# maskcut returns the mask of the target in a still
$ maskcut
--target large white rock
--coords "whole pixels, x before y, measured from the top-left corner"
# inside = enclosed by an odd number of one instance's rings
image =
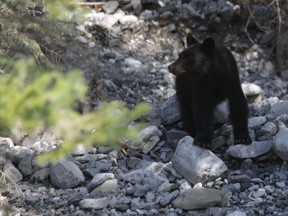
[[[178,172],[193,184],[199,183],[199,182],[203,183],[217,178],[223,174],[227,169],[227,168],[223,161],[210,151],[197,146],[193,145],[193,137],[187,136],[182,139],[179,142],[175,152],[172,158],[172,164],[176,171]]]
[[[251,83],[244,83],[242,84],[241,85],[242,89],[244,94],[247,96],[253,96],[258,95],[262,93],[262,91],[261,87],[258,86],[258,85]]]

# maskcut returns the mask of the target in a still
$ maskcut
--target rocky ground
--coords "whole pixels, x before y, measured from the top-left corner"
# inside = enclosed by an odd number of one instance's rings
[[[129,144],[119,152],[108,147],[98,147],[87,151],[81,144],[68,159],[53,166],[40,167],[35,162],[35,156],[46,149],[60,145],[51,134],[45,133],[41,135],[31,134],[20,143],[15,143],[9,138],[0,137],[0,165],[6,177],[5,187],[0,197],[2,202],[9,203],[14,210],[13,215],[165,215],[173,216],[184,215],[240,216],[245,215],[288,215],[288,121],[287,81],[288,77],[287,62],[285,64],[285,42],[280,47],[277,35],[277,19],[274,3],[269,7],[258,1],[252,1],[249,7],[232,3],[225,0],[211,1],[192,1],[122,0],[95,4],[83,23],[78,23],[79,36],[61,43],[53,42],[59,51],[59,61],[69,69],[79,67],[84,71],[90,86],[90,104],[95,107],[100,100],[124,100],[129,108],[142,101],[150,103],[154,108],[152,113],[146,118],[149,126],[138,134],[142,142]],[[227,107],[223,104],[215,115],[217,122],[223,125],[216,130],[211,151],[192,145],[193,141],[181,128],[180,119],[174,88],[174,76],[167,71],[167,65],[177,58],[177,54],[184,48],[183,43],[187,31],[191,31],[200,41],[210,34],[216,41],[226,44],[232,51],[237,61],[244,90],[250,103],[249,129],[254,141],[250,146],[233,145],[233,136],[228,119]]]

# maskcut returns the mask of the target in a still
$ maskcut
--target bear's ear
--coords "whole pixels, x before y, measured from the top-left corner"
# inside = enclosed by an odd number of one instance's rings
[[[186,37],[187,47],[191,46],[192,45],[199,43],[198,42],[192,35],[191,33],[188,33]]]
[[[209,37],[205,39],[201,45],[201,48],[204,53],[209,56],[213,55],[215,47],[215,42],[213,38]]]

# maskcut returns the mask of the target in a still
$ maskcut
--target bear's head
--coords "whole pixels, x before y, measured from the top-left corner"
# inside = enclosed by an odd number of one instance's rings
[[[199,43],[192,35],[193,34],[188,34],[186,39],[188,48],[181,52],[177,60],[168,66],[169,71],[177,77],[185,74],[196,75],[204,75],[209,72],[209,68],[213,62],[213,58],[215,49],[215,43],[213,39],[214,38],[209,37],[204,40],[203,43]]]

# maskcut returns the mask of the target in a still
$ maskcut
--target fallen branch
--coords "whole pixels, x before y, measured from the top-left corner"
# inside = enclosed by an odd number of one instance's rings
[[[104,3],[102,2],[74,2],[78,5],[83,6],[92,6],[98,8],[99,8],[103,7]]]
[[[280,6],[279,5],[279,1],[277,0],[275,0],[277,10],[278,24],[278,33],[282,32],[281,31],[282,20]]]

